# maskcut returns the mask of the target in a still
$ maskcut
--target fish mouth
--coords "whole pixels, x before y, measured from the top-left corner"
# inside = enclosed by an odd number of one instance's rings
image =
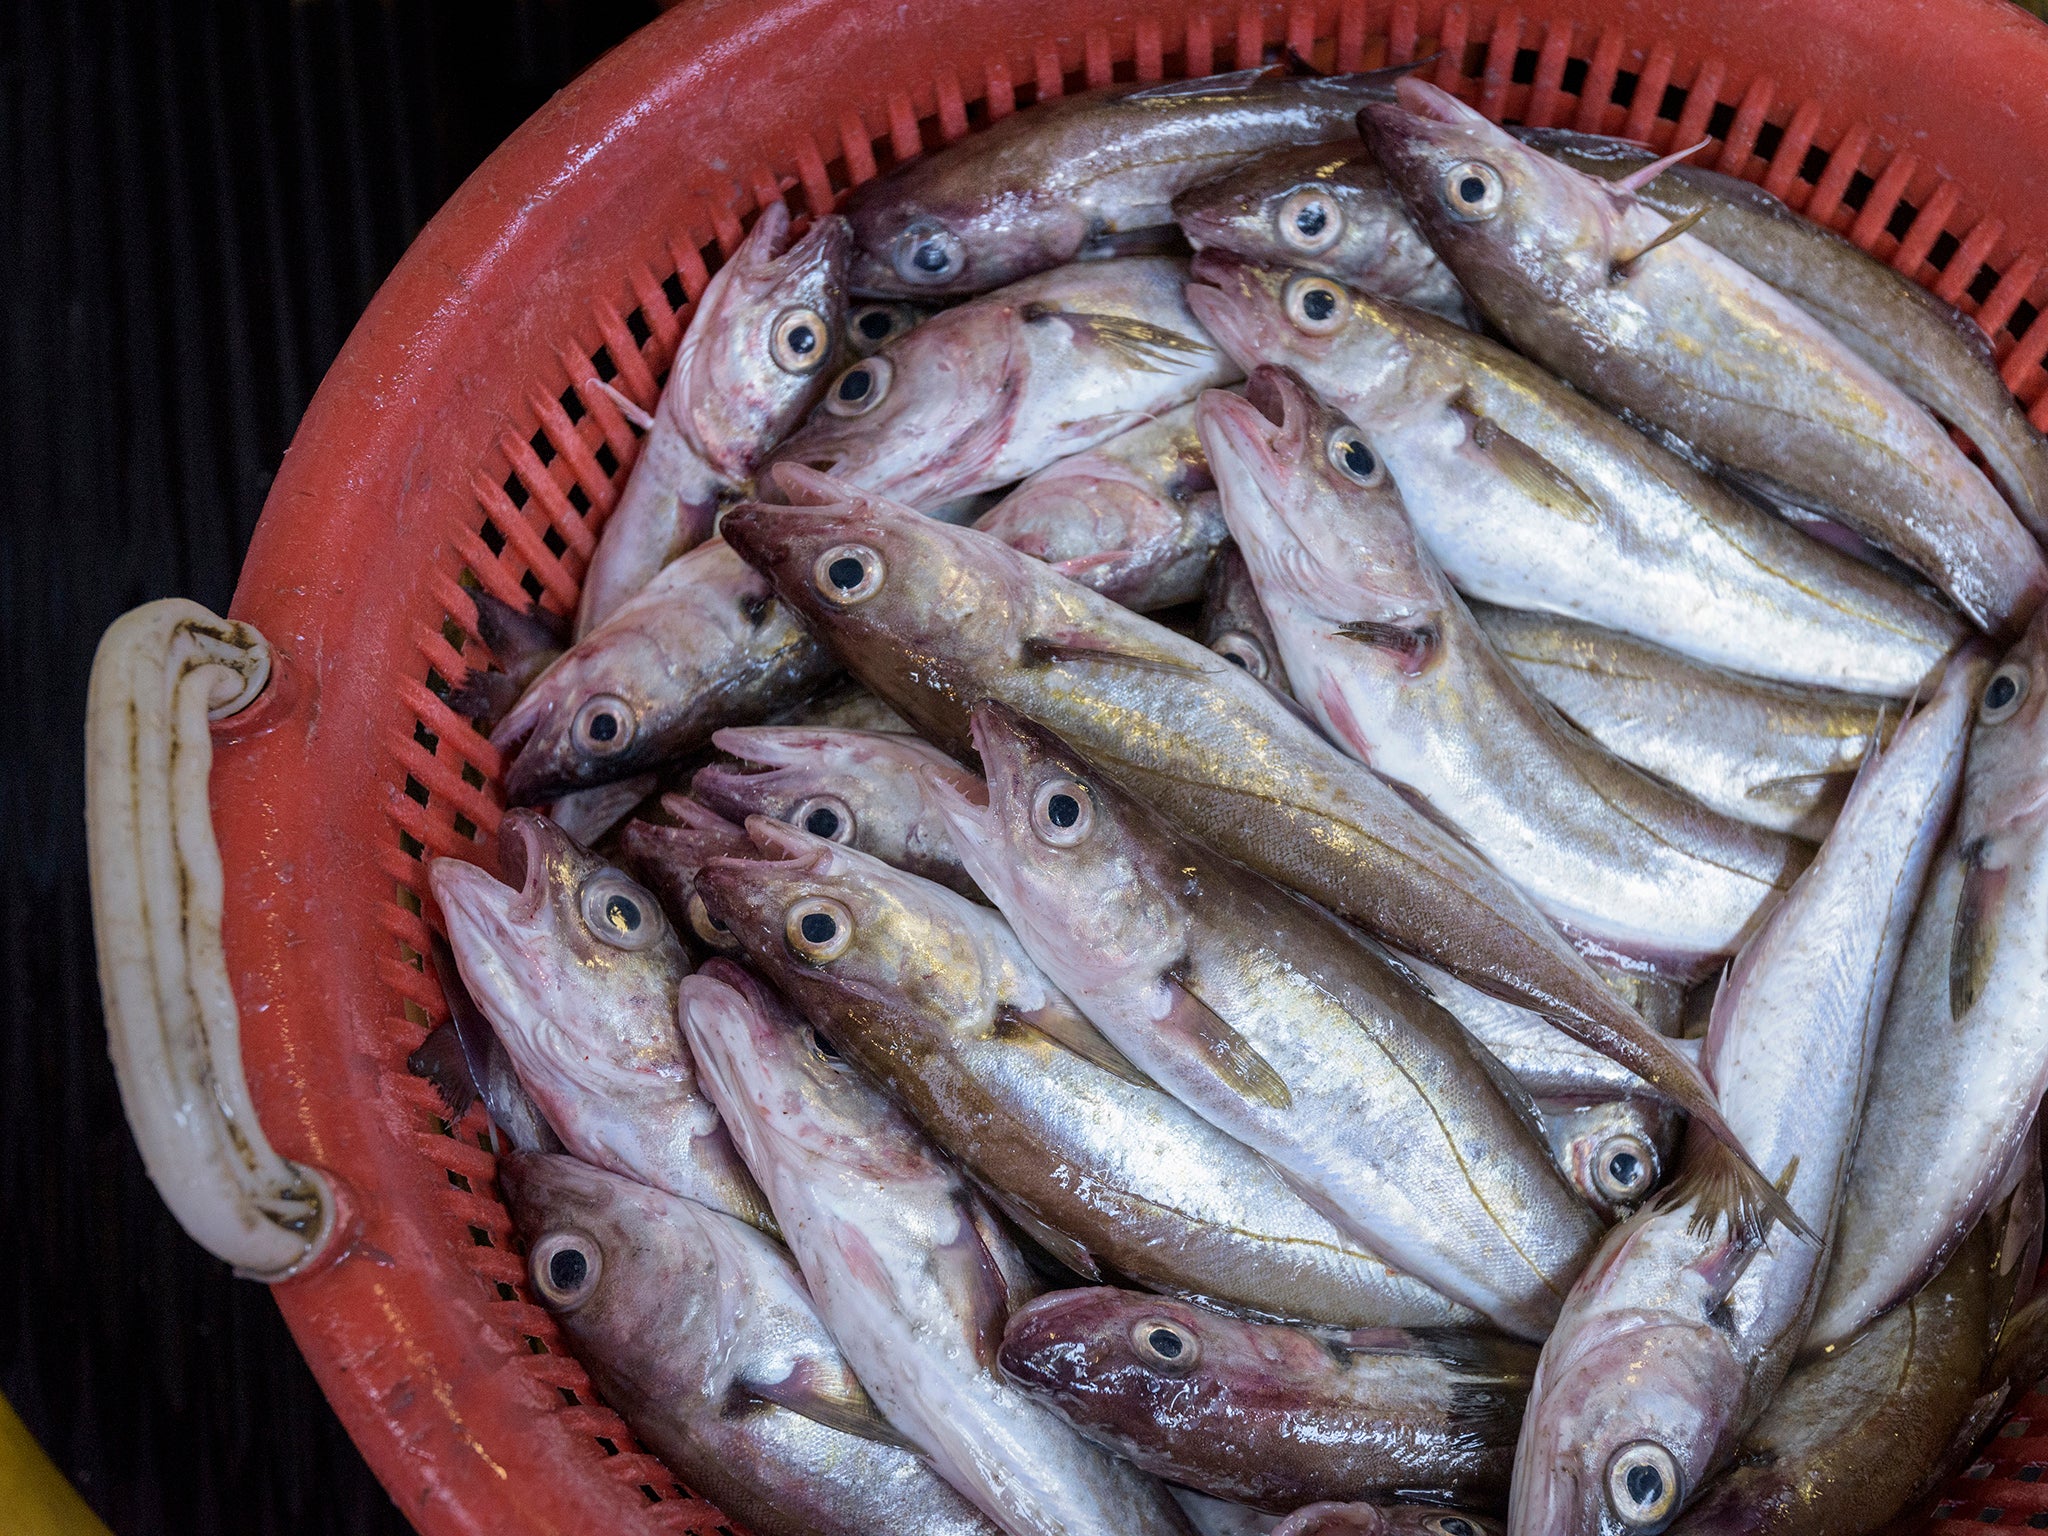
[[[779,895],[790,881],[825,875],[835,846],[764,816],[752,815],[746,819],[745,830],[759,857],[725,852],[706,859],[696,873],[696,888],[708,914],[738,938],[745,927],[753,929],[768,943],[779,930],[786,895]]]
[[[852,227],[844,217],[834,214],[814,222],[800,239],[791,242],[785,233],[781,241],[781,249],[774,253],[777,258],[788,257],[791,268],[815,266],[828,269],[845,265],[852,250],[854,239]]]
[[[1190,267],[1192,281],[1185,288],[1186,303],[1203,327],[1240,366],[1250,370],[1263,362],[1257,334],[1257,316],[1263,311],[1253,274],[1260,270],[1255,264],[1213,247],[1199,251]]]

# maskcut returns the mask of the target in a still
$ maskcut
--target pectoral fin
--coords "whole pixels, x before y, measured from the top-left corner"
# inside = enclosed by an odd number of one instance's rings
[[[1275,1109],[1292,1108],[1292,1093],[1278,1071],[1232,1026],[1197,996],[1178,968],[1163,975],[1160,981],[1170,995],[1169,1010],[1160,1025],[1195,1042],[1206,1064],[1235,1091],[1250,1101]]]
[[[988,1185],[977,1182],[977,1186],[998,1209],[1029,1238],[1061,1265],[1092,1282],[1101,1283],[1103,1278],[1101,1270],[1086,1247],[1078,1241],[1046,1225],[1010,1197]]]
[[[998,1014],[998,1024],[1035,1031],[1080,1056],[1094,1065],[1133,1085],[1156,1090],[1158,1086],[1137,1067],[1083,1015],[1062,999],[1043,1008],[1027,1011],[1004,1003]]]
[[[1663,230],[1640,249],[1629,256],[1618,258],[1613,262],[1610,272],[1610,280],[1618,282],[1624,280],[1630,275],[1635,264],[1660,247],[1686,233],[1704,217],[1710,209],[1703,205],[1671,221]]]
[[[1963,848],[1964,875],[1955,918],[1950,961],[1950,1006],[1952,1019],[1959,1022],[1968,1014],[1980,994],[1996,955],[1998,936],[1994,913],[2008,879],[2008,870],[1984,866],[1985,844],[1980,838]]]
[[[1520,493],[1559,516],[1581,523],[1597,523],[1601,516],[1600,507],[1576,482],[1536,450],[1486,417],[1465,406],[1458,406],[1459,413],[1468,419],[1468,439]]]
[[[1340,637],[1360,641],[1393,656],[1401,672],[1409,676],[1418,676],[1428,668],[1440,648],[1441,634],[1437,626],[1424,622],[1401,624],[1370,620],[1358,620],[1339,625],[1334,632]]]
[[[1053,634],[1027,636],[1023,643],[1027,658],[1037,662],[1090,662],[1131,666],[1189,676],[1203,676],[1208,669],[1160,646],[1129,638],[1113,640],[1077,630]]]
[[[812,1362],[804,1361],[780,1382],[745,1381],[738,1385],[743,1398],[770,1403],[849,1436],[914,1451],[918,1448],[888,1422],[874,1403],[848,1375],[823,1371]]]
[[[1079,338],[1091,340],[1117,352],[1129,366],[1142,371],[1163,373],[1208,356],[1211,349],[1204,343],[1162,326],[1130,316],[1063,310],[1050,305],[1033,302],[1025,304],[1018,313],[1027,324],[1056,320],[1066,322]]]

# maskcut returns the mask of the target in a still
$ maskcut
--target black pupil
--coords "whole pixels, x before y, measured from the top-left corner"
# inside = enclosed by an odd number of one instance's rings
[[[1303,312],[1310,320],[1319,321],[1329,318],[1334,312],[1336,303],[1334,294],[1326,289],[1312,289],[1303,296]]]
[[[852,556],[841,556],[829,565],[827,575],[833,585],[843,591],[850,591],[859,585],[864,575],[863,562]]]
[[[871,340],[878,340],[887,336],[892,328],[891,316],[885,311],[876,310],[867,312],[858,317],[856,324],[862,335]]]
[[[609,742],[617,736],[619,729],[617,718],[608,711],[593,716],[589,724],[588,733],[593,740],[600,742]]]
[[[856,402],[865,398],[870,392],[872,385],[871,371],[862,367],[849,373],[840,380],[837,393],[840,399],[847,402]]]
[[[1249,664],[1245,657],[1234,650],[1223,652],[1224,657],[1227,661],[1249,671]]]
[[[820,945],[827,943],[835,936],[837,929],[836,921],[829,915],[819,911],[804,915],[800,923],[800,932],[807,942]]]
[[[587,1277],[589,1266],[584,1252],[574,1248],[563,1248],[551,1256],[548,1267],[549,1276],[552,1283],[559,1291],[571,1291],[580,1286]]]
[[[1063,793],[1057,793],[1050,797],[1047,803],[1047,818],[1056,827],[1064,829],[1073,827],[1079,821],[1080,809],[1078,801],[1074,796]]]
[[[2011,703],[2018,691],[2016,682],[2009,676],[2001,675],[1993,679],[1987,690],[1986,699],[1987,708],[2000,709]]]
[[[949,258],[943,246],[938,241],[926,241],[915,249],[912,259],[915,266],[923,272],[935,274],[945,271],[949,263]]]
[[[1373,454],[1361,440],[1353,438],[1344,442],[1341,448],[1341,454],[1344,465],[1353,474],[1362,478],[1369,477],[1375,469],[1375,460]]]
[[[1183,1351],[1184,1346],[1179,1336],[1169,1329],[1158,1328],[1151,1331],[1148,1336],[1148,1343],[1156,1354],[1165,1359],[1171,1360],[1179,1358]]]
[[[800,356],[813,352],[816,346],[816,334],[809,325],[799,325],[788,332],[787,341],[791,351]]]
[[[1640,1161],[1635,1154],[1627,1152],[1619,1152],[1610,1160],[1609,1169],[1610,1175],[1616,1184],[1623,1187],[1632,1186],[1638,1179],[1641,1169]]]
[[[622,933],[635,933],[641,925],[642,917],[636,902],[622,895],[613,895],[606,901],[605,910],[606,919]]]
[[[1475,1530],[1469,1522],[1457,1517],[1450,1517],[1443,1520],[1440,1527],[1446,1536],[1476,1536]]]
[[[819,1053],[828,1059],[838,1061],[842,1059],[841,1055],[824,1036],[813,1031],[813,1039]]]
[[[831,838],[839,831],[840,819],[837,813],[829,807],[819,807],[812,810],[805,819],[805,828],[813,835],[823,838]]]
[[[1299,232],[1308,237],[1313,237],[1321,233],[1327,224],[1327,212],[1319,205],[1311,204],[1299,209],[1294,222]]]
[[[1631,1498],[1639,1507],[1654,1504],[1661,1496],[1663,1491],[1663,1479],[1655,1469],[1646,1465],[1639,1465],[1630,1469],[1626,1475],[1626,1487]]]
[[[1482,179],[1476,176],[1467,176],[1458,183],[1459,198],[1469,204],[1477,204],[1483,200],[1486,188]]]

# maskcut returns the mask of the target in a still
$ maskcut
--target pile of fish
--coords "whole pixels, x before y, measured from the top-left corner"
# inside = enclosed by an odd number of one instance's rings
[[[2038,1111],[2048,1058],[2048,461],[1969,321],[1754,188],[1619,141],[1504,129],[1417,78],[1292,70],[1085,92],[1021,111],[864,185],[800,236],[772,205],[703,292],[572,623],[477,598],[493,659],[453,693],[507,759],[499,874],[446,858],[430,869],[453,1017],[414,1058],[458,1111],[484,1098],[533,1284],[606,1398],[682,1478],[762,1536],[1181,1536],[1200,1533],[1858,1533],[1876,1530],[1948,1476],[2048,1362]]]

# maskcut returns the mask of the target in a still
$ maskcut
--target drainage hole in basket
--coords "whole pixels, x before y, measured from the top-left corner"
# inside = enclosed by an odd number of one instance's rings
[[[581,1405],[581,1399],[573,1389],[566,1387],[558,1387],[557,1391],[566,1407],[576,1407]]]
[[[558,452],[543,430],[537,429],[529,439],[529,445],[543,467],[551,463]]]
[[[606,1436],[595,1436],[596,1441],[604,1450],[608,1457],[614,1457],[620,1454],[619,1449],[615,1442]]]
[[[492,1247],[496,1246],[488,1232],[484,1229],[473,1224],[467,1228],[475,1246]]]
[[[471,1184],[467,1176],[453,1170],[445,1170],[447,1178],[451,1186],[465,1193],[473,1193]]]
[[[662,1497],[650,1484],[639,1484],[639,1490],[649,1503],[656,1504],[663,1502]]]

